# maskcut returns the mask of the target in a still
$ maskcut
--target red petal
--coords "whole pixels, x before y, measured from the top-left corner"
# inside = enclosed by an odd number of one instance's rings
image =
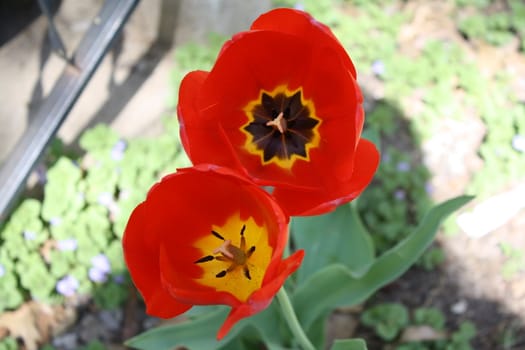
[[[260,225],[265,224],[269,231],[268,244],[274,248],[266,274],[273,274],[276,267],[274,260],[279,260],[286,240],[288,218],[268,193],[231,170],[211,165],[204,164],[197,167],[184,169],[166,177],[149,192],[147,200],[149,209],[148,217],[151,222],[149,229],[161,237],[158,243],[160,247],[160,272],[164,286],[179,302],[195,304],[225,304],[234,306],[241,302],[228,293],[217,293],[213,288],[199,284],[196,280],[201,276],[202,269],[193,262],[202,257],[202,253],[193,245],[195,241],[210,233],[213,225],[221,225],[234,214],[240,213],[241,219],[251,217]]]
[[[186,152],[193,163],[201,163],[213,160],[216,164],[220,164],[234,168],[241,168],[232,152],[231,147],[219,123],[219,119],[205,119],[206,114],[202,113],[197,102],[202,87],[209,73],[202,71],[195,71],[187,74],[182,81],[179,91],[179,102],[177,112],[180,125],[180,134],[183,146]]]
[[[262,311],[268,307],[276,294],[283,285],[288,276],[295,272],[300,265],[304,257],[304,251],[300,250],[281,262],[278,274],[265,283],[263,287],[251,295],[247,303],[245,303],[233,308],[218,332],[217,339],[220,340],[225,336],[236,323],[242,319]]]
[[[371,181],[379,163],[379,153],[374,144],[367,140],[361,139],[356,150],[354,168],[350,181],[343,183],[335,183],[330,186],[319,191],[301,191],[279,188],[274,189],[273,195],[289,215],[294,216],[303,216],[318,215],[332,211],[338,206],[354,199],[362,192]]]
[[[141,293],[145,300],[148,314],[163,318],[170,318],[178,315],[188,310],[191,305],[181,303],[172,298],[170,294],[162,287],[160,276],[159,260],[158,237],[147,230],[146,203],[141,203],[135,209],[131,215],[124,233],[123,241],[124,257],[133,280],[138,289]]]
[[[302,11],[285,8],[279,8],[265,13],[255,20],[251,27],[252,30],[270,30],[295,35],[305,40],[311,41],[316,44],[320,43],[327,44],[334,48],[338,53],[345,66],[355,78],[356,76],[356,70],[350,58],[338,40],[332,32],[329,27],[317,21],[307,13]]]

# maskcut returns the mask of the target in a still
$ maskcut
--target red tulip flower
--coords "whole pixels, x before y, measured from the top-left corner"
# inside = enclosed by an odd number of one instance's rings
[[[183,145],[193,163],[213,163],[242,171],[257,184],[274,187],[273,194],[289,215],[314,215],[327,212],[359,195],[370,182],[379,163],[379,154],[374,145],[361,137],[364,120],[361,92],[356,82],[356,71],[350,58],[328,27],[318,22],[305,12],[291,9],[276,9],[261,16],[254,22],[250,30],[236,35],[224,45],[211,71],[196,71],[188,73],[181,83],[178,110]]]
[[[145,201],[138,205],[131,215],[123,237],[124,256],[132,278],[145,300],[148,314],[164,318],[170,318],[185,312],[194,305],[224,304],[231,306],[232,310],[217,335],[218,339],[224,337],[232,326],[241,319],[261,311],[267,307],[288,276],[296,270],[301,263],[304,253],[300,251],[283,260],[282,255],[288,239],[288,218],[269,194],[248,180],[227,169],[210,165],[202,165],[192,168],[183,169],[165,177],[150,190]]]

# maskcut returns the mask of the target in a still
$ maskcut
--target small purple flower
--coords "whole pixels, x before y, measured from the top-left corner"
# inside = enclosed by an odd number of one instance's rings
[[[58,250],[63,251],[73,251],[77,249],[78,243],[77,245],[77,240],[73,238],[69,238],[71,239],[67,239],[61,240],[57,242],[57,246]]]
[[[50,225],[52,226],[56,226],[60,225],[60,224],[62,221],[63,220],[59,217],[52,217],[49,221]]]
[[[31,241],[36,239],[36,233],[32,231],[26,230],[24,230],[23,233],[24,239],[28,241]]]
[[[525,135],[517,134],[519,135],[515,135],[512,140],[512,147],[516,150],[520,152],[525,153]]]
[[[0,278],[4,276],[6,271],[5,272],[5,268],[1,263],[0,266]]]
[[[88,272],[89,277],[91,281],[98,283],[101,283],[106,282],[107,278],[107,273],[106,273],[95,267],[91,267]]]
[[[124,276],[119,274],[120,275],[116,275],[113,277],[113,281],[118,284],[123,284],[125,280]]]
[[[302,11],[306,10],[305,9],[304,4],[302,2],[298,2],[294,5],[294,9]]]
[[[110,272],[111,271],[111,267],[108,257],[103,254],[99,254],[91,259],[92,267],[97,269],[106,274]]]
[[[77,279],[71,275],[67,275],[58,281],[56,287],[57,292],[67,297],[74,295],[76,291],[79,287],[79,283]]]
[[[375,60],[372,64],[371,69],[372,67],[372,71],[376,76],[380,76],[384,75],[385,71],[385,67],[384,63],[380,60]]]
[[[406,197],[406,193],[403,189],[399,189],[394,192],[394,196],[397,200],[401,201],[405,199]]]
[[[98,203],[107,208],[111,206],[114,202],[114,200],[112,194],[108,192],[103,192],[98,196],[97,201]]]
[[[430,195],[433,194],[434,190],[434,189],[433,185],[429,182],[428,181],[425,185],[425,189],[426,193]]]
[[[113,147],[111,151],[111,158],[114,160],[119,161],[123,158],[124,154],[125,149],[126,151],[127,146],[126,142],[123,140],[119,140]]]
[[[397,163],[397,170],[400,172],[408,172],[410,169],[411,168],[409,163],[405,161],[404,161]]]

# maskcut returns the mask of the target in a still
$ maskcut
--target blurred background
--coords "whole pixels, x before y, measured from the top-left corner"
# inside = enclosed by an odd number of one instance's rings
[[[350,54],[358,70],[358,80],[365,94],[366,128],[380,135],[382,162],[374,183],[358,201],[360,212],[380,251],[386,251],[413,229],[432,204],[465,193],[477,195],[473,204],[447,221],[435,244],[429,249],[414,268],[359,307],[333,313],[328,329],[329,338],[365,337],[371,349],[525,349],[525,3],[520,0],[302,0],[146,0],[139,3],[112,44],[30,176],[27,188],[0,225],[0,349],[123,349],[122,341],[161,322],[145,315],[140,299],[126,275],[119,240],[130,212],[157,178],[189,163],[180,147],[175,113],[178,85],[183,75],[190,70],[210,68],[222,43],[234,33],[247,29],[258,15],[278,5],[308,10],[318,20],[330,26]],[[57,42],[49,34],[50,23],[35,0],[5,0],[0,3],[0,160],[3,164],[36,117],[68,63],[56,52]],[[104,1],[45,1],[68,58],[72,56],[90,27],[97,23]]]

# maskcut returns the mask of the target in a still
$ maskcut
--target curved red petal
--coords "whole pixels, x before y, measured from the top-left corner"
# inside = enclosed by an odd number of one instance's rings
[[[295,35],[304,39],[317,43],[326,43],[335,49],[338,53],[345,66],[355,79],[356,71],[353,63],[341,44],[330,29],[329,27],[317,21],[307,13],[302,11],[286,8],[279,8],[268,12],[262,15],[255,20],[251,27],[252,30],[270,30]]]
[[[223,94],[224,98],[205,111],[207,119],[220,119],[228,139],[241,164],[245,167],[250,177],[261,184],[300,188],[313,188],[326,179],[325,173],[341,173],[336,168],[348,168],[352,161],[357,131],[363,120],[354,111],[360,107],[361,96],[356,89],[355,79],[349,74],[340,74],[345,70],[335,50],[327,46],[312,51],[309,46],[286,35],[275,32],[255,32],[246,34],[240,39],[229,45],[212,71],[203,88],[203,96],[207,95],[211,101],[213,95]],[[291,169],[285,169],[273,163],[263,164],[259,155],[252,154],[242,149],[247,136],[241,130],[248,120],[243,109],[249,101],[258,100],[261,89],[269,91],[283,83],[290,89],[302,87],[305,98],[313,101],[316,116],[322,120],[319,129],[321,141],[320,145],[311,149],[310,161],[297,160]],[[235,67],[250,66],[251,73],[242,74],[238,73],[232,78],[229,73]],[[272,47],[265,53],[260,53],[260,47]],[[251,89],[252,81],[256,81],[259,88]],[[295,60],[299,55],[303,60]],[[245,91],[252,91],[248,96]]]
[[[318,191],[299,191],[281,188],[276,188],[273,193],[274,197],[290,216],[306,216],[323,214],[332,211],[338,206],[354,199],[362,192],[371,181],[376,170],[379,164],[379,153],[373,143],[365,139],[361,139],[358,144],[355,155],[353,172],[350,180],[344,183],[335,183],[328,187],[323,188]]]
[[[234,307],[219,330],[217,335],[217,339],[220,340],[227,335],[227,334],[236,323],[242,319],[262,311],[268,307],[276,294],[283,285],[285,281],[300,265],[304,257],[304,251],[302,250],[296,252],[280,263],[278,274],[276,276],[272,276],[271,280],[267,281],[262,288],[252,294],[247,303],[240,304],[238,307]]]
[[[229,169],[207,164],[203,164],[192,168],[181,169],[175,174],[169,175],[151,189],[147,199],[149,210],[147,214],[150,221],[149,230],[160,237],[158,244],[159,248],[160,270],[163,287],[168,290],[171,296],[180,302],[188,304],[226,304],[234,307],[241,302],[231,293],[220,291],[198,282],[203,272],[202,267],[195,263],[202,256],[202,251],[195,247],[195,242],[203,237],[210,236],[213,225],[221,226],[233,215],[238,215],[242,220],[251,218],[260,226],[265,226],[268,232],[267,243],[272,249],[268,264],[265,268],[265,276],[275,275],[287,237],[287,227],[289,219],[269,194],[241,175]]]
[[[218,119],[206,119],[206,113],[203,113],[197,101],[202,87],[208,76],[208,72],[200,71],[194,71],[187,74],[182,80],[179,91],[179,103],[177,109],[177,113],[180,126],[180,135],[183,146],[189,158],[195,163],[199,163],[208,162],[213,159],[215,163],[234,168],[241,169],[235,156],[233,155],[231,147],[221,126]]]
[[[124,257],[133,280],[136,286],[142,295],[146,303],[147,314],[163,318],[170,318],[178,315],[188,310],[191,305],[181,303],[172,298],[170,294],[162,287],[160,276],[158,238],[156,235],[150,233],[147,228],[146,203],[141,203],[135,209],[131,215],[124,233],[123,242]]]

